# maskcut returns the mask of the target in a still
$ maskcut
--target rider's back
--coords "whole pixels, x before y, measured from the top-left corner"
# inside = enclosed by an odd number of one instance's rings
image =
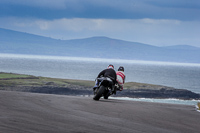
[[[113,81],[116,82],[116,73],[114,69],[105,69],[99,73],[98,77],[104,76],[102,77],[108,77],[112,78]]]

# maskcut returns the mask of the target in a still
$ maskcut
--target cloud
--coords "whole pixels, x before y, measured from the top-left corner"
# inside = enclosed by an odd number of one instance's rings
[[[21,17],[46,19],[53,20],[51,19],[70,18],[83,18],[106,19],[141,19],[145,18],[160,19],[165,19],[188,20],[200,20],[200,4],[199,0],[190,0],[192,1],[184,0],[170,0],[166,1],[162,0],[130,0],[94,0],[59,0],[55,1],[43,0],[38,1],[26,0],[19,0],[15,1],[9,0],[0,0],[0,17],[14,17],[12,16]]]
[[[44,36],[60,39],[73,39],[89,37],[96,36],[103,36],[130,41],[140,42],[155,45],[162,46],[166,45],[183,44],[190,44],[198,47],[200,40],[199,36],[200,32],[199,28],[200,26],[199,21],[185,21],[165,19],[151,19],[147,18],[143,19],[99,19],[75,18],[71,18],[73,19],[65,18],[52,20],[38,19],[24,19],[8,18],[6,19],[0,19],[0,25],[4,27],[9,29],[13,29],[19,31],[31,33]]]
[[[61,30],[68,30],[73,32],[86,31],[84,30],[97,31],[103,31],[107,32],[112,31],[117,31],[119,32],[125,30],[129,30],[131,31],[135,29],[139,30],[140,28],[145,27],[152,27],[152,29],[155,29],[155,27],[159,27],[172,25],[177,26],[181,24],[181,21],[177,20],[173,20],[161,19],[160,20],[154,19],[147,19],[149,18],[143,19],[133,19],[135,20],[129,19],[95,19],[75,18],[69,19],[65,18],[52,20],[36,19],[20,19],[12,18],[8,18],[4,20],[3,19],[0,21],[7,21],[10,23],[3,24],[2,22],[2,25],[12,25],[20,28],[27,27],[36,27],[41,30],[56,30],[54,29]]]
[[[57,1],[41,0],[0,0],[0,27],[19,31],[26,32],[49,37],[61,39],[67,39],[82,38],[94,36],[106,36],[123,40],[134,41],[155,45],[186,44],[190,44],[198,46],[200,42],[199,36],[200,32],[200,0],[121,0],[55,0]]]
[[[200,7],[200,1],[198,0],[188,0],[190,1],[186,0],[166,0],[168,1],[164,0],[146,0],[147,3],[154,6],[168,8],[182,8],[195,9],[199,9]]]
[[[14,5],[15,6],[26,6],[31,7],[46,8],[53,8],[57,9],[61,8],[61,9],[66,7],[66,2],[69,1],[73,1],[71,0],[58,0],[54,1],[44,0],[34,0],[36,1],[30,0],[14,0],[16,1],[10,0],[1,0],[0,3],[0,4],[10,6]]]

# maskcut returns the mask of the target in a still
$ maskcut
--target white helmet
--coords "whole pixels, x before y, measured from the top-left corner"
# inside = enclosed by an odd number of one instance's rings
[[[109,68],[114,69],[114,67],[111,63],[109,66],[108,64],[108,69],[111,69]]]

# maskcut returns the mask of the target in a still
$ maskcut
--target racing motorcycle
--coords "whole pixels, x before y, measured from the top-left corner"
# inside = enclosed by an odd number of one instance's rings
[[[94,95],[93,99],[95,100],[99,100],[103,95],[104,99],[108,99],[109,96],[113,94],[117,94],[116,93],[117,84],[115,85],[110,77],[101,77],[96,79],[99,84],[98,87],[94,88]]]

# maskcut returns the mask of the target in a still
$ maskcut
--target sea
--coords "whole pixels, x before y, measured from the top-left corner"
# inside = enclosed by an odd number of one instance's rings
[[[0,54],[0,72],[4,72],[24,74],[47,77],[66,79],[72,79],[87,80],[94,81],[100,71],[107,68],[108,64],[113,64],[116,71],[120,65],[125,68],[126,82],[134,82],[154,84],[158,85],[162,85],[172,87],[179,89],[186,89],[196,93],[200,93],[200,64],[190,63],[185,63],[163,62],[151,61],[131,60],[113,59],[91,58],[76,57],[54,56],[32,55],[8,54]],[[135,100],[155,102],[163,102],[179,104],[195,104],[199,101],[195,100],[187,101],[187,100],[167,99],[163,101],[163,99],[137,99],[123,98],[123,100]]]

